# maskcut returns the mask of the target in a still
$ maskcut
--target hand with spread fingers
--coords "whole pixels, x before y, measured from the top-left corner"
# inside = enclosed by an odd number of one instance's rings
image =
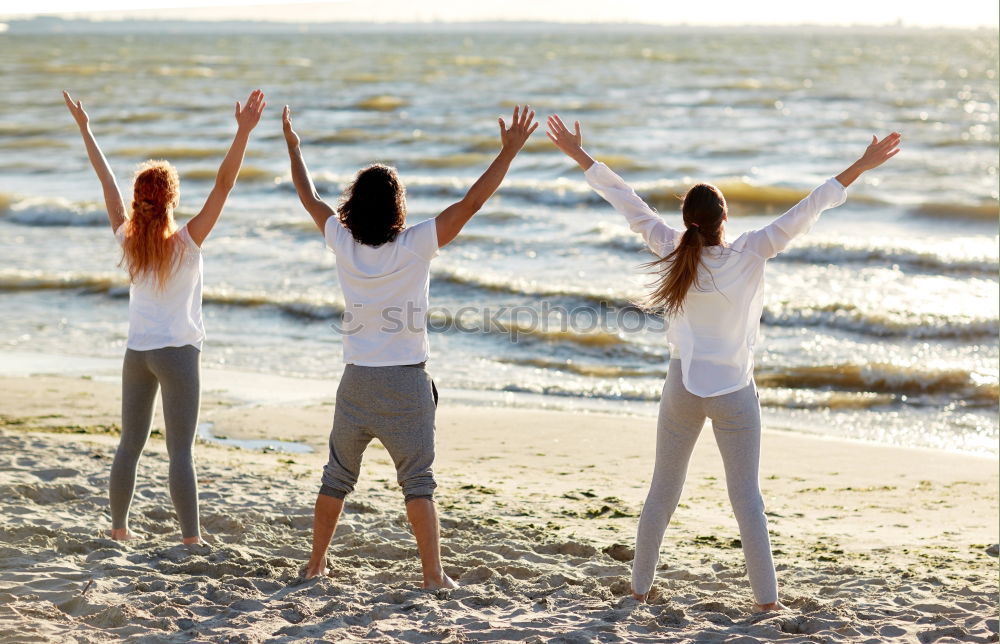
[[[894,156],[899,152],[899,145],[901,141],[901,134],[894,132],[879,141],[876,135],[872,135],[872,141],[868,146],[859,161],[865,170],[873,169],[881,165]]]
[[[548,127],[546,133],[548,137],[556,146],[560,150],[580,165],[583,170],[587,170],[594,163],[594,159],[583,150],[581,127],[579,120],[574,122],[574,132],[569,130],[557,114],[552,114],[547,120]]]
[[[880,140],[873,134],[872,140],[861,157],[853,164],[835,178],[846,188],[859,178],[862,173],[880,166],[897,154],[900,150],[901,135],[897,132],[893,132]]]
[[[537,128],[539,124],[534,122],[535,112],[526,104],[522,110],[519,105],[515,105],[510,127],[508,128],[503,118],[498,118],[502,148],[515,154],[520,151],[530,136]]]
[[[262,113],[266,105],[264,98],[264,93],[258,89],[250,93],[245,105],[241,105],[239,101],[236,102],[235,115],[239,129],[246,131],[250,131],[258,124]]]

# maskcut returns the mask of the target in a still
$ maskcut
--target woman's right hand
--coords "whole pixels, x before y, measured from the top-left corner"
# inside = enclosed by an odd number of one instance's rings
[[[874,134],[872,140],[859,160],[858,163],[865,171],[873,169],[881,165],[894,156],[899,152],[899,144],[902,137],[898,132],[893,132],[880,141]]]
[[[899,146],[902,137],[898,132],[893,132],[880,141],[874,134],[872,140],[861,157],[845,170],[836,176],[837,181],[846,188],[859,178],[864,172],[878,167],[894,156],[900,151]]]
[[[74,102],[67,90],[63,92],[64,100],[70,112],[80,129],[83,129],[87,127],[89,123],[89,117],[82,105],[82,102],[78,100]]]
[[[511,152],[516,155],[522,148],[530,136],[538,126],[534,121],[535,112],[525,105],[522,111],[519,105],[515,105],[513,112],[511,124],[508,128],[503,118],[498,118],[502,148]]]

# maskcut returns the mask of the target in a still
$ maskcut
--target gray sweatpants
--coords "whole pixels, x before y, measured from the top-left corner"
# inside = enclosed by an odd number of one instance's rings
[[[193,345],[144,351],[126,350],[122,376],[122,428],[120,441],[112,467],[109,488],[113,529],[127,529],[129,511],[134,491],[137,466],[143,448],[149,436],[157,390],[161,389],[166,443],[169,459],[169,490],[184,538],[200,536],[196,478],[192,451],[199,413],[200,397],[200,351]]]
[[[759,401],[754,383],[738,391],[718,396],[702,398],[688,392],[683,385],[679,360],[671,360],[662,395],[658,423],[655,466],[650,489],[639,520],[635,558],[633,564],[632,585],[635,592],[645,594],[651,587],[665,530],[679,500],[691,454],[707,417],[711,419],[717,443],[723,460],[729,497],[738,523],[750,584],[757,603],[765,604],[777,601],[777,587],[763,502],[758,481],[761,424]]]
[[[358,478],[364,450],[372,439],[378,439],[386,449],[395,464],[397,479],[407,501],[421,497],[431,497],[436,486],[433,476],[435,414],[437,401],[437,391],[423,364],[417,365],[372,367],[347,364],[337,391],[333,425],[329,442],[329,461],[324,468],[320,493],[342,499],[353,490]]]

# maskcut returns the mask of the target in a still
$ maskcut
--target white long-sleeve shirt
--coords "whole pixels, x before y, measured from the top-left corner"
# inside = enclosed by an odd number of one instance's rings
[[[792,208],[763,228],[744,233],[727,246],[713,246],[705,248],[702,259],[710,274],[699,268],[698,283],[687,292],[682,311],[668,319],[667,337],[671,356],[680,360],[684,387],[696,396],[709,397],[734,392],[750,384],[753,378],[754,354],[763,302],[763,280],[765,263],[784,249],[794,238],[807,232],[824,210],[840,205],[846,200],[846,189],[834,178],[830,178]],[[641,234],[651,251],[661,259],[673,251],[684,232],[669,226],[617,175],[602,163],[595,163],[584,173],[588,184],[626,218],[632,231]]]

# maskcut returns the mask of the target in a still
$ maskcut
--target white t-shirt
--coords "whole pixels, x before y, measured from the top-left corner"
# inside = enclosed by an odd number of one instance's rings
[[[393,241],[374,247],[357,242],[336,216],[330,216],[325,226],[326,245],[335,253],[339,279],[346,305],[343,321],[344,362],[361,366],[384,366],[417,364],[429,358],[429,343],[426,328],[426,318],[428,310],[430,260],[439,253],[435,219],[432,218],[405,229]]]
[[[161,291],[154,275],[147,275],[130,284],[128,348],[139,351],[192,345],[201,351],[205,335],[202,313],[203,261],[200,247],[194,242],[184,225],[173,234],[181,240],[184,252]],[[124,241],[126,224],[122,224],[114,233],[120,244]]]
[[[698,396],[709,397],[734,392],[750,384],[753,378],[753,353],[758,334],[763,302],[763,280],[765,263],[784,249],[792,239],[807,232],[823,211],[841,204],[847,199],[845,189],[835,178],[830,178],[795,206],[763,228],[744,233],[727,246],[714,246],[705,248],[702,258],[710,273],[700,268],[698,279],[700,289],[692,286],[684,301],[683,311],[669,319],[667,335],[671,357],[680,359],[685,389]],[[596,163],[584,173],[590,186],[627,218],[631,230],[641,234],[651,251],[660,258],[673,251],[684,232],[669,226],[618,176],[602,163]]]

